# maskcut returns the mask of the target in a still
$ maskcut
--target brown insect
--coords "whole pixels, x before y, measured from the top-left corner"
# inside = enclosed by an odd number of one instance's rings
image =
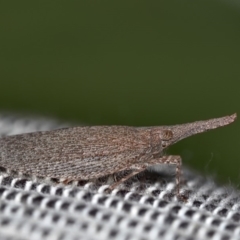
[[[236,114],[233,115],[224,117],[184,124],[171,126],[145,127],[109,126],[95,126],[75,127],[43,132],[37,132],[11,136],[0,138],[0,166],[7,169],[37,176],[56,178],[66,182],[74,180],[86,180],[93,179],[125,170],[133,170],[130,174],[120,180],[109,187],[111,190],[119,184],[140,172],[144,171],[147,167],[158,164],[171,164],[176,165],[176,181],[177,195],[179,196],[180,189],[179,187],[181,171],[181,156],[164,156],[162,151],[169,146],[187,137],[232,123],[236,118]]]

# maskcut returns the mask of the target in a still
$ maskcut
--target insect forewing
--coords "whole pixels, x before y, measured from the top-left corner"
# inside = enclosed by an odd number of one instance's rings
[[[114,126],[101,126],[99,127],[76,127],[44,132],[38,132],[12,136],[0,138],[0,166],[8,169],[39,176],[78,180],[95,178],[120,171],[128,168],[145,153],[148,146],[145,139],[140,137],[137,128]]]

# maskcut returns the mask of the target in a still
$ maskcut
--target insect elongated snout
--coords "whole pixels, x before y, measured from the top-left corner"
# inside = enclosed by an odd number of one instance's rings
[[[162,142],[162,147],[165,148],[185,138],[213,129],[227,125],[235,121],[236,117],[236,114],[232,114],[232,115],[219,118],[216,118],[208,120],[202,121],[198,121],[191,123],[177,125],[160,127],[159,130],[160,137]]]

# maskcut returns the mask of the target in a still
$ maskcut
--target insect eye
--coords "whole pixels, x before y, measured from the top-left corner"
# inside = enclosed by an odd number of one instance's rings
[[[166,147],[166,143],[164,142],[162,142],[162,147],[165,148]]]
[[[164,130],[161,132],[161,136],[160,136],[162,140],[168,140],[172,139],[173,135],[172,131],[170,130]]]

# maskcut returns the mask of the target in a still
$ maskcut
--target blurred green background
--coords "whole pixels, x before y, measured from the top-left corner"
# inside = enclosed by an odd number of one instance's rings
[[[207,119],[240,112],[240,4],[236,1],[197,0],[193,1],[164,0],[159,1],[63,1],[1,1],[0,9],[0,111],[13,111],[55,116],[60,119],[98,125],[103,124],[115,124],[141,126],[156,125],[169,125]],[[200,171],[205,175],[214,173],[222,183],[233,183],[238,186],[240,178],[240,157],[238,153],[240,121],[233,125],[187,139],[172,147],[168,153],[181,154],[184,164]]]

